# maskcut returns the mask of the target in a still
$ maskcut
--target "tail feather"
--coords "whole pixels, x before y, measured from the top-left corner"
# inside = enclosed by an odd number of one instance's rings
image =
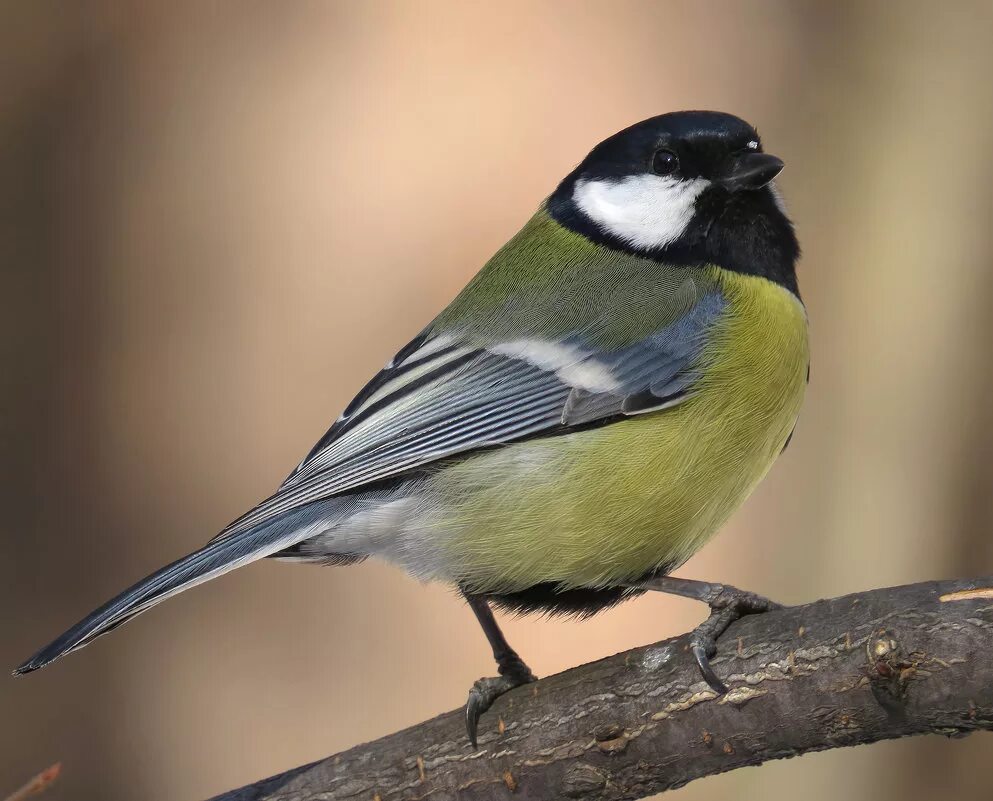
[[[313,531],[312,526],[300,526],[298,521],[284,519],[223,539],[215,539],[202,548],[166,566],[140,581],[90,614],[14,670],[14,675],[21,675],[41,668],[62,656],[85,646],[97,638],[177,593],[226,573],[236,568],[273,554],[311,535]]]

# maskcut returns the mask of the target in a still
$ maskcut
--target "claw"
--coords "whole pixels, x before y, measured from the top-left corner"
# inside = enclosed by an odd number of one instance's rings
[[[465,710],[466,716],[466,729],[468,737],[473,749],[478,750],[477,734],[478,720],[485,710],[482,706],[482,700],[474,685],[469,694],[467,701]]]
[[[716,652],[716,643],[713,644],[713,651],[708,655],[710,649],[698,643],[694,643],[691,648],[700,672],[707,683],[719,696],[725,695],[729,690],[726,684],[717,676],[712,667],[709,660],[710,655]]]
[[[757,595],[739,590],[732,587],[722,586],[718,592],[714,593],[708,603],[711,609],[711,615],[693,631],[690,643],[692,652],[703,679],[721,697],[730,689],[715,673],[709,659],[717,653],[717,640],[733,622],[747,615],[764,613],[782,608],[779,604]]]
[[[495,700],[507,692],[519,686],[535,681],[535,677],[527,669],[527,672],[511,673],[493,678],[482,678],[475,682],[470,690],[467,700],[465,710],[466,731],[471,744],[474,749],[478,749],[477,736],[478,720],[492,705]]]

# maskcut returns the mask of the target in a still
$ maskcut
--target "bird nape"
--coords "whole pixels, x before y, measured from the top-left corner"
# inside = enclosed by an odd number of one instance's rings
[[[797,289],[798,242],[773,182],[784,163],[765,153],[756,130],[739,118],[718,112],[690,111],[665,114],[636,124],[599,143],[452,302],[374,377],[273,495],[232,523],[204,547],[147,577],[86,617],[15,670],[26,674],[80,647],[178,592],[264,557],[327,565],[351,564],[371,556],[396,564],[418,578],[446,582],[462,591],[492,647],[500,676],[475,682],[465,707],[469,740],[476,745],[478,719],[502,693],[536,678],[500,633],[490,603],[519,612],[538,611],[586,616],[648,590],[674,593],[708,603],[711,616],[689,636],[703,678],[720,694],[727,690],[709,664],[720,635],[738,616],[769,610],[775,604],[749,593],[668,575],[701,547],[747,497],[788,442],[805,392],[808,358],[806,314]]]

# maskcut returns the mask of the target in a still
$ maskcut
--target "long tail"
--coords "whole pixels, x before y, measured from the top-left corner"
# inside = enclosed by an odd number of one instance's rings
[[[271,555],[313,534],[315,529],[312,513],[308,522],[301,521],[299,512],[240,533],[216,538],[200,549],[157,571],[134,585],[93,612],[15,669],[14,675],[21,675],[41,668],[62,656],[85,646],[97,638],[170,597],[191,587],[217,577],[236,568]]]

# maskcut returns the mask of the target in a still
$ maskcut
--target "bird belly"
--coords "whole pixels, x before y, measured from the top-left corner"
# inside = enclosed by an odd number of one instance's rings
[[[446,579],[479,593],[517,593],[539,584],[552,583],[562,589],[610,587],[660,569],[672,570],[696,552],[753,490],[782,450],[794,426],[806,383],[808,356],[806,315],[802,305],[790,292],[764,279],[715,270],[730,308],[707,343],[701,365],[702,375],[691,398],[677,407],[561,436],[529,440],[481,453],[438,470],[418,491],[418,498],[386,556],[420,577]]]

